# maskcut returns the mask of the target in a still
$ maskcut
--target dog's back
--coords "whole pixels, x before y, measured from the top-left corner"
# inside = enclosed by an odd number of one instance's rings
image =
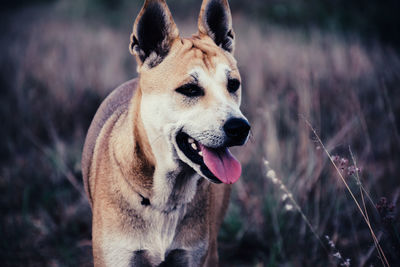
[[[89,174],[91,166],[93,154],[95,149],[96,143],[104,124],[110,119],[116,120],[122,113],[127,111],[131,100],[137,87],[137,79],[132,79],[121,85],[111,92],[102,103],[96,113],[90,125],[86,138],[82,155],[82,172],[85,190],[89,198],[90,204],[92,204],[92,198],[90,190],[89,181],[90,174]]]

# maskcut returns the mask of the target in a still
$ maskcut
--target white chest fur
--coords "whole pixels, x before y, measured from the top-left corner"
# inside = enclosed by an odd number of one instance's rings
[[[176,234],[177,227],[180,220],[182,219],[186,212],[186,205],[182,205],[184,206],[179,207],[174,210],[167,213],[163,211],[154,210],[150,207],[144,214],[145,221],[149,223],[148,227],[149,231],[143,238],[141,246],[141,249],[149,251],[152,258],[158,261],[162,262],[164,258],[168,251],[174,249],[173,245],[173,241]]]
[[[156,266],[163,262],[169,251],[175,249],[174,239],[178,224],[185,214],[186,209],[185,205],[167,213],[163,211],[156,210],[150,206],[143,208],[141,216],[145,224],[142,230],[135,229],[134,234],[129,234],[115,233],[111,236],[104,236],[107,241],[103,251],[107,266],[130,266],[131,261],[135,251],[146,251],[150,261]]]

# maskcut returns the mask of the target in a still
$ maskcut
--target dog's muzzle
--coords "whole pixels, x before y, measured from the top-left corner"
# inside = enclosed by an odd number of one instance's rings
[[[248,139],[250,129],[250,125],[246,119],[234,117],[227,120],[223,126],[222,143],[218,145],[214,144],[209,145],[203,140],[200,141],[181,130],[176,134],[176,141],[177,149],[182,152],[181,156],[181,160],[194,168],[198,173],[212,182],[217,183],[233,184],[238,180],[241,175],[241,163],[229,152],[229,147],[243,145]]]

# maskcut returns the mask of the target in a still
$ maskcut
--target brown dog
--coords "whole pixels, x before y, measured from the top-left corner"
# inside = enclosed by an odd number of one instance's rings
[[[250,126],[239,109],[241,97],[240,77],[233,54],[234,40],[229,6],[226,0],[204,0],[198,21],[199,32],[191,38],[181,38],[167,6],[164,0],[147,0],[135,22],[131,39],[130,50],[137,58],[139,78],[125,83],[112,92],[101,105],[94,118],[87,135],[82,158],[82,168],[85,188],[93,210],[93,253],[95,266],[218,266],[217,243],[217,234],[228,204],[230,187],[241,175],[241,166],[228,150],[229,146],[242,145],[247,141]]]

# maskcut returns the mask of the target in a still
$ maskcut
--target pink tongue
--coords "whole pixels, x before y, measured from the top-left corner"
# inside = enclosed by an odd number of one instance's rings
[[[204,161],[205,164],[212,173],[221,181],[226,184],[232,184],[236,182],[239,178],[241,174],[241,164],[237,160],[230,152],[228,148],[216,149],[208,148],[200,144],[200,148],[202,152]]]

